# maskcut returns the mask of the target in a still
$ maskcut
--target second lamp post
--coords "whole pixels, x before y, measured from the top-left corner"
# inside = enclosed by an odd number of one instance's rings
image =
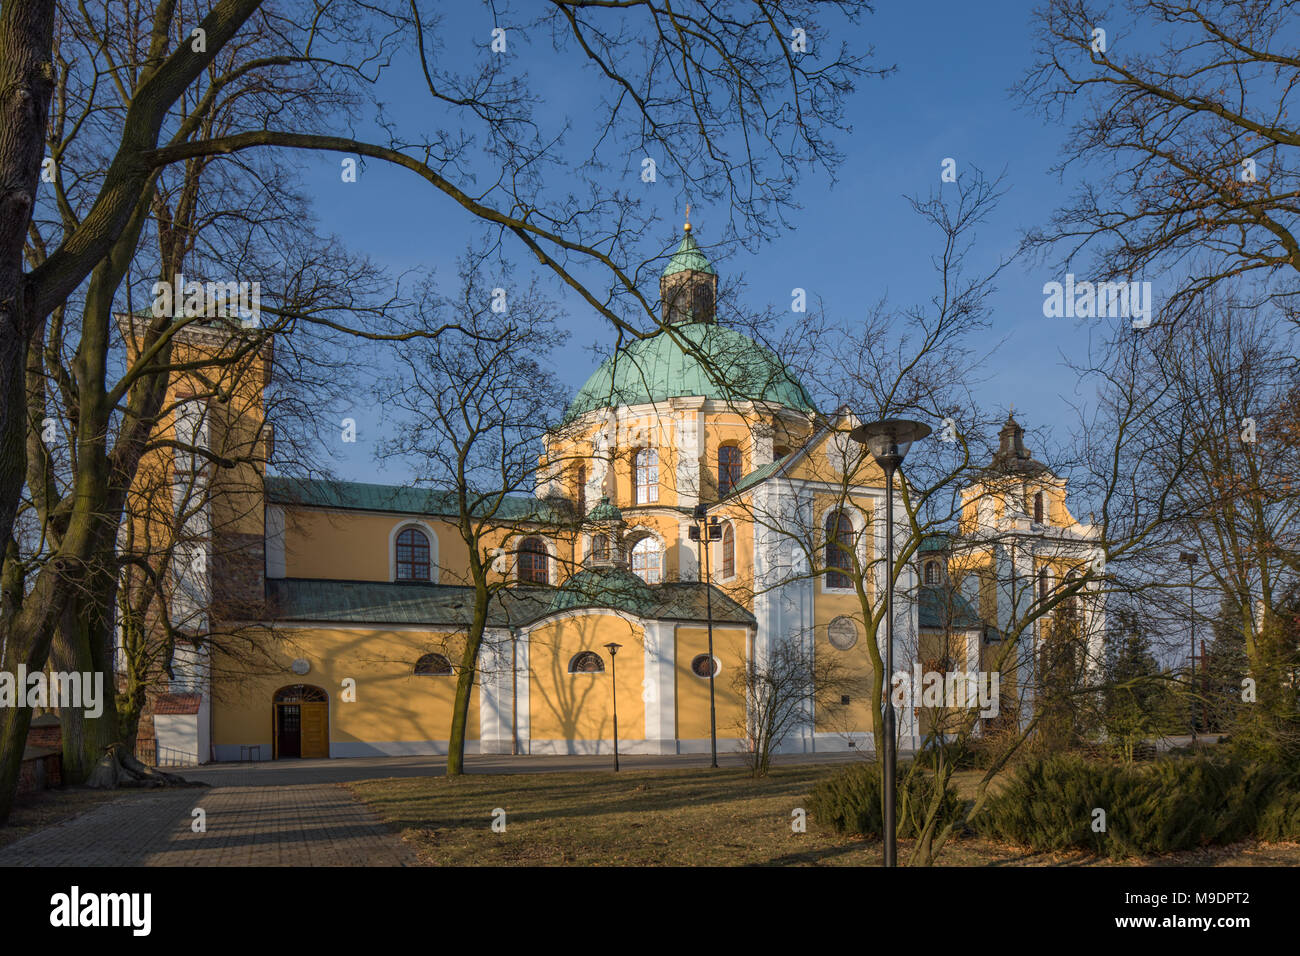
[[[857,426],[850,434],[853,439],[865,445],[885,474],[886,494],[886,607],[885,612],[887,633],[883,688],[885,698],[883,720],[883,799],[884,863],[886,867],[896,867],[896,765],[897,761],[896,718],[893,702],[893,633],[894,551],[893,496],[894,477],[912,443],[930,434],[930,427],[922,423],[899,419],[887,419]]]
[[[611,668],[611,685],[613,716],[613,740],[615,771],[619,770],[618,736],[617,719],[616,674],[615,655],[621,644],[611,642],[605,645],[610,654]]]

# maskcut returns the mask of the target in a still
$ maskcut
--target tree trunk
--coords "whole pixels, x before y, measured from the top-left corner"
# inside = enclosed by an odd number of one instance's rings
[[[458,776],[464,773],[464,752],[470,699],[477,670],[477,661],[486,624],[488,593],[484,585],[476,588],[476,597],[473,615],[462,656],[454,706],[446,771],[447,776]]]
[[[28,0],[4,3],[0,10],[0,123],[0,542],[10,541],[26,470],[24,397],[27,342],[37,326],[24,269],[24,244],[35,203],[44,151],[45,132],[55,77],[51,60],[55,0]]]
[[[181,777],[142,765],[121,743],[113,743],[108,747],[87,778],[86,786],[97,789],[176,786],[181,787],[207,787],[205,783],[188,781]]]
[[[83,783],[111,744],[122,742],[117,711],[112,639],[111,610],[115,590],[111,575],[101,572],[93,576],[94,582],[89,591],[77,594],[60,612],[52,655],[56,668],[90,676],[101,675],[103,683],[99,714],[93,717],[83,708],[60,708],[63,750],[63,780],[75,786]]]

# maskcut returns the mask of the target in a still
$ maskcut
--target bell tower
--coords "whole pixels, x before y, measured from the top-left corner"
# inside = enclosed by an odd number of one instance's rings
[[[717,272],[704,254],[693,236],[689,216],[690,208],[688,204],[681,242],[661,275],[660,288],[662,307],[662,321],[666,324],[681,324],[698,322],[711,323],[716,321]]]

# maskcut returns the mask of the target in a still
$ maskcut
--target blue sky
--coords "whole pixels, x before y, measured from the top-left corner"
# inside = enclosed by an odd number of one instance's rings
[[[993,176],[1005,169],[1008,192],[995,215],[979,232],[973,267],[988,266],[1015,250],[1022,230],[1043,222],[1068,196],[1069,189],[1051,171],[1068,130],[1018,106],[1008,89],[1021,77],[1031,58],[1029,2],[884,2],[847,38],[858,45],[875,44],[877,65],[895,64],[898,70],[887,78],[862,80],[847,109],[854,132],[839,141],[847,159],[833,188],[823,175],[810,178],[800,189],[793,229],[751,255],[741,254],[719,264],[723,282],[740,270],[746,274],[748,306],[789,308],[791,288],[803,287],[836,314],[852,319],[885,295],[899,308],[929,297],[935,285],[929,261],[938,235],[925,229],[905,200],[908,194],[926,194],[938,184],[942,158],[955,157],[959,173],[975,164]],[[304,176],[318,197],[321,227],[396,274],[411,268],[434,268],[448,281],[454,281],[455,260],[477,228],[471,217],[411,174],[371,161],[355,184],[340,184],[338,157],[310,158]],[[1014,407],[1028,428],[1047,428],[1061,441],[1074,422],[1075,379],[1062,365],[1061,352],[1079,358],[1096,330],[1077,320],[1043,318],[1043,283],[1061,278],[1057,269],[1018,261],[1003,273],[993,300],[993,327],[979,343],[988,348],[1004,342],[986,366],[975,394],[990,408]],[[377,473],[372,453],[380,431],[370,400],[357,396],[358,442],[336,448],[335,470],[345,479],[400,482],[411,478],[413,470],[390,464]],[[580,347],[611,344],[614,336],[584,304],[564,297],[575,348],[560,374],[575,390],[595,368],[596,358]],[[546,104],[574,103],[581,92],[562,85],[581,81],[582,74],[537,70],[548,50],[534,55],[529,38],[516,31],[509,35],[521,68],[537,74]],[[394,116],[419,116],[425,94],[422,82],[401,64],[384,96]],[[493,20],[484,6],[452,7],[442,29],[486,45]],[[680,223],[681,192],[662,177],[652,198],[665,216]],[[699,241],[708,247],[712,210],[697,205],[692,214]]]

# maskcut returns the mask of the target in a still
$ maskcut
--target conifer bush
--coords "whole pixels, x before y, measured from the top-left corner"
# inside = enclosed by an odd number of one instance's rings
[[[1162,853],[1232,842],[1254,836],[1264,839],[1285,839],[1300,828],[1300,795],[1293,776],[1287,777],[1274,766],[1204,755],[1187,758],[1163,759],[1144,765],[1124,765],[1088,760],[1073,754],[1032,760],[1020,765],[1005,787],[972,822],[978,834],[1041,851],[1082,848],[1115,858]],[[1105,812],[1103,830],[1097,809]]]
[[[1300,842],[1300,774],[1291,774],[1274,791],[1272,798],[1261,812],[1257,826],[1256,835],[1261,840],[1273,842]]]
[[[850,766],[814,786],[809,802],[809,813],[818,821],[833,826],[838,832],[854,832],[869,838],[881,837],[883,830],[881,766],[876,763],[861,763]],[[923,826],[935,793],[936,782],[932,774],[922,770],[912,775],[910,764],[900,764],[897,769],[898,795],[898,837],[906,839],[914,838]],[[941,828],[961,815],[963,804],[951,787],[946,787],[941,799],[938,824]]]

